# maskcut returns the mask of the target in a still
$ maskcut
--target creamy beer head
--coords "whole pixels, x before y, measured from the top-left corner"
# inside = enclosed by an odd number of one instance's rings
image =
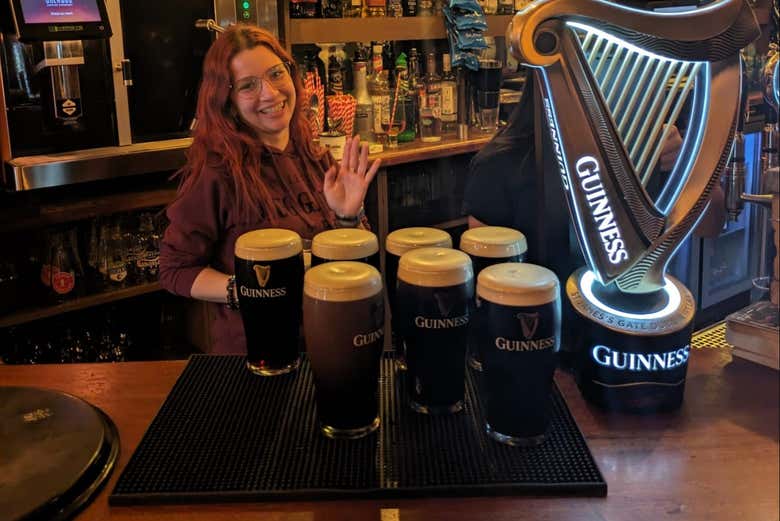
[[[318,234],[312,240],[312,255],[329,260],[353,260],[367,258],[379,251],[378,240],[375,234],[367,230],[352,228],[327,230]]]
[[[527,242],[524,234],[512,228],[492,226],[485,226],[469,229],[463,233],[460,240],[460,250],[476,257],[499,258],[517,257],[525,254],[527,250]]]
[[[250,261],[270,261],[288,258],[299,254],[302,250],[302,239],[296,232],[290,230],[273,228],[268,228],[247,232],[238,237],[235,244],[235,256]]]
[[[477,284],[477,296],[481,299],[508,306],[536,306],[555,301],[559,298],[559,282],[555,274],[550,270],[541,266],[524,263],[503,263],[487,267],[479,273]]]
[[[386,243],[386,250],[393,255],[400,256],[413,249],[424,247],[435,247],[452,248],[452,239],[449,233],[439,229],[426,227],[411,227],[393,231],[387,236]]]
[[[467,282],[473,278],[472,262],[468,255],[461,251],[448,248],[432,247],[414,249],[402,255],[399,262],[398,279],[412,285],[427,287],[440,287],[453,286]]]
[[[307,271],[304,278],[304,294],[308,297],[321,301],[338,302],[348,302],[366,299],[378,294],[382,291],[382,280],[379,271],[371,265],[362,262],[344,261],[335,261],[316,266]],[[346,321],[350,317],[344,317]]]

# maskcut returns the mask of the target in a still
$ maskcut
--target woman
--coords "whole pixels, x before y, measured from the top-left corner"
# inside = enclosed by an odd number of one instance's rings
[[[250,230],[271,227],[291,229],[307,239],[327,228],[359,225],[364,195],[380,165],[379,159],[369,167],[367,146],[360,147],[359,138],[347,140],[343,161],[338,164],[312,141],[312,133],[306,117],[306,99],[293,60],[271,33],[253,26],[235,25],[219,36],[205,56],[197,109],[198,122],[185,165],[179,173],[181,183],[177,197],[167,210],[169,224],[161,245],[160,280],[163,287],[175,294],[220,304],[230,303],[228,291],[235,291],[229,279],[234,270],[234,243],[238,236]],[[243,326],[238,312],[221,305],[216,307],[216,319],[212,326],[212,351],[218,353],[246,354]]]

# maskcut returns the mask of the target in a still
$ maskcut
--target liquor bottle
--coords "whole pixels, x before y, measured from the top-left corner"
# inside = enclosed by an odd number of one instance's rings
[[[392,72],[395,68],[396,59],[394,53],[393,42],[389,41],[385,41],[382,46],[382,60],[383,70],[388,72],[388,86],[392,89],[395,85],[395,78]]]
[[[412,53],[414,53],[414,58],[416,61],[416,49],[410,49],[410,56],[408,62],[403,53],[401,54],[396,62],[396,72],[402,82],[401,91],[400,95],[404,95],[405,123],[405,128],[398,135],[398,143],[414,142],[417,132],[416,130],[418,105],[417,100],[417,81],[412,71]],[[400,59],[402,55],[405,59]]]
[[[342,0],[321,0],[321,12],[323,18],[342,18],[344,9],[343,8]]]
[[[434,0],[417,0],[417,9],[416,16],[434,16]]]
[[[139,231],[135,237],[134,249],[136,252],[136,271],[139,277],[138,282],[152,282],[158,280],[159,264],[159,245],[160,237],[156,231],[154,226],[152,213],[143,213],[140,217]]]
[[[403,10],[403,16],[410,17],[416,16],[417,10],[417,0],[402,0]]]
[[[366,13],[368,17],[386,17],[386,7],[385,0],[365,0],[366,6]]]
[[[364,9],[363,0],[347,0],[345,4],[344,11],[344,17],[351,17],[351,18],[364,16]]]
[[[451,69],[451,62],[449,53],[444,53],[442,56],[443,74],[441,84],[441,95],[442,103],[441,107],[442,135],[453,135],[457,133],[457,85],[455,76]]]
[[[50,286],[52,291],[53,302],[63,302],[76,294],[77,272],[76,264],[73,257],[71,247],[64,234],[56,234],[53,239],[52,243],[51,266],[50,272],[51,276]]]
[[[112,226],[108,242],[107,271],[109,285],[116,287],[122,287],[126,284],[127,272],[127,246],[122,236],[121,230],[119,222]]]
[[[402,0],[387,0],[387,17],[403,17],[403,9]]]
[[[125,246],[126,252],[125,257],[127,274],[125,283],[131,285],[142,282],[142,277],[138,269],[136,261],[139,256],[143,253],[137,250],[136,234],[134,232],[134,228],[130,223],[130,216],[120,216],[116,218],[116,225],[120,230],[122,242]]]
[[[361,139],[370,142],[374,141],[373,126],[373,105],[371,97],[368,90],[367,81],[367,68],[368,64],[365,55],[356,51],[353,61],[353,73],[355,86],[354,95],[356,99],[355,120],[354,131],[359,135]]]
[[[389,122],[389,112],[390,94],[388,78],[388,71],[384,70],[383,65],[382,48],[382,44],[374,44],[372,50],[373,50],[372,61],[372,73],[368,82],[368,88],[373,107],[373,130],[376,141],[380,143],[386,143],[386,134],[382,126],[383,122]]]
[[[420,128],[421,140],[424,142],[436,142],[441,141],[441,79],[436,73],[436,58],[434,53],[428,53],[426,61],[426,75],[424,79],[425,88],[424,105],[421,105],[420,114]]]
[[[337,56],[331,54],[329,58],[327,84],[326,93],[329,95],[343,94],[344,90],[342,65]]]
[[[319,17],[318,9],[319,5],[317,0],[290,0],[290,18],[315,18]]]
[[[485,15],[493,15],[497,13],[497,6],[498,8],[497,0],[476,0],[482,8]]]
[[[420,110],[425,92],[424,82],[422,78],[419,57],[418,53],[416,48],[411,48],[409,53],[408,64],[408,69],[409,87],[407,95],[407,119],[406,130],[399,137],[399,142],[408,142],[412,141],[420,134],[419,125],[419,118]]]
[[[497,4],[497,14],[502,15],[509,15],[514,14],[514,0],[498,0]]]

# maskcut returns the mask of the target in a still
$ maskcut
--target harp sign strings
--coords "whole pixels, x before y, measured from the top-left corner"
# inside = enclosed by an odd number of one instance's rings
[[[685,104],[703,64],[699,62],[674,60],[651,54],[613,36],[580,23],[568,22],[577,36],[594,78],[634,170],[644,187],[648,184],[659,160],[663,147]]]

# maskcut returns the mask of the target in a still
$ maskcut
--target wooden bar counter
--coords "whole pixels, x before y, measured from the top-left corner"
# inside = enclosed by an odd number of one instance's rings
[[[105,364],[18,366],[0,365],[0,385],[46,387],[70,392],[102,408],[116,423],[121,437],[121,457],[108,485],[76,519],[80,520],[254,520],[334,521],[345,520],[394,521],[512,520],[633,521],[683,520],[766,521],[778,520],[779,504],[779,379],[776,371],[732,357],[728,349],[694,349],[691,355],[683,407],[678,413],[652,416],[608,415],[583,401],[570,374],[559,371],[556,378],[571,410],[577,420],[609,485],[607,498],[545,497],[505,497],[335,501],[139,507],[109,507],[106,497],[186,363],[182,361]]]

